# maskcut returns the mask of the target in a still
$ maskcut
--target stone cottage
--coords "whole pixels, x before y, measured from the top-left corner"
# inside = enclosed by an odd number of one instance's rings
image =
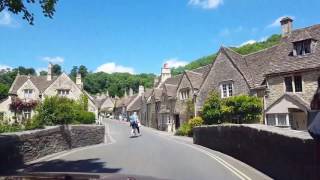
[[[7,119],[11,122],[15,121],[20,122],[25,119],[29,119],[35,114],[34,109],[36,104],[43,100],[47,97],[54,96],[61,96],[76,100],[80,99],[82,95],[88,95],[88,110],[95,113],[97,116],[97,109],[94,102],[92,97],[87,93],[83,89],[83,85],[80,74],[77,74],[76,81],[77,82],[73,82],[67,74],[63,73],[58,76],[52,76],[52,64],[50,63],[48,67],[48,71],[47,76],[43,76],[17,75],[14,81],[9,90],[9,97],[0,104],[0,111],[2,115],[3,119]],[[14,103],[21,103],[25,104],[24,108],[18,111],[14,111],[10,108],[10,104]]]
[[[265,104],[265,124],[286,127],[290,127],[294,129],[303,130],[307,128],[308,113],[311,109],[312,102],[316,100],[317,92],[319,93],[320,77],[320,45],[318,41],[320,40],[320,25],[314,25],[309,27],[293,30],[292,25],[293,20],[290,18],[285,18],[281,20],[282,32],[282,36],[281,43],[275,47],[270,55],[270,64],[268,70],[265,74],[266,89]]]
[[[274,46],[248,55],[241,55],[228,48],[222,47],[219,51],[218,56],[213,63],[210,71],[201,86],[196,104],[196,109],[200,111],[210,91],[214,90],[220,93],[222,98],[228,97],[241,94],[253,95],[263,98],[264,106],[264,118],[263,120],[265,124],[296,129],[305,130],[307,126],[307,116],[310,106],[319,87],[320,65],[319,43],[320,25],[316,25],[302,29],[292,30],[292,24],[293,20],[287,17],[281,20],[282,36],[280,44]]]

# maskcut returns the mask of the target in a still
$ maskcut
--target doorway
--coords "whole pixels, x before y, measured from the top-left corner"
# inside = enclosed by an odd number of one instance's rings
[[[179,114],[176,114],[175,117],[175,129],[177,130],[180,126],[180,121]]]

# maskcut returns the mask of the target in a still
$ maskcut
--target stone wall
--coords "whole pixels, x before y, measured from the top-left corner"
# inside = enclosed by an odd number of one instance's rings
[[[60,126],[50,127],[45,129],[28,131],[13,133],[8,133],[0,134],[0,172],[11,168],[15,168],[27,162],[35,160],[44,156],[70,149],[80,147],[103,143],[105,138],[105,126],[87,125],[71,125],[69,126]]]
[[[284,129],[263,125],[220,125],[216,126],[210,126],[196,127],[194,130],[194,143],[216,150],[234,157],[261,171],[275,179],[288,179],[292,180],[297,179],[319,179],[320,175],[320,144],[314,141],[308,133],[306,132]]]
[[[303,92],[296,93],[300,96],[307,102],[310,103],[312,100],[317,90],[318,86],[318,79],[320,76],[320,72],[315,70],[297,74],[302,76],[302,82]],[[285,92],[284,77],[293,75],[294,74],[290,74],[288,75],[278,76],[268,77],[267,79],[269,91],[270,91],[266,99],[266,107],[268,107],[283,95]]]

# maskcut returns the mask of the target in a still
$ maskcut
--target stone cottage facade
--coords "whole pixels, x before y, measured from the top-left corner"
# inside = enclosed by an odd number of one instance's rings
[[[14,81],[9,90],[9,97],[0,104],[0,111],[3,117],[11,122],[15,121],[20,122],[26,119],[30,119],[34,114],[35,103],[36,104],[43,100],[47,97],[54,96],[61,96],[76,100],[80,99],[82,95],[88,95],[88,110],[95,113],[97,116],[97,109],[94,102],[92,97],[87,93],[83,90],[83,86],[80,73],[76,78],[76,82],[72,81],[67,74],[63,73],[58,76],[52,76],[52,64],[49,64],[48,68],[48,72],[47,76],[43,76],[17,75]],[[23,103],[28,104],[28,106],[18,111],[12,111],[9,105],[18,101]]]
[[[282,33],[282,37],[279,44],[269,48],[253,53],[246,55],[241,55],[229,48],[221,46],[216,59],[211,65],[206,66],[190,71],[186,71],[181,75],[172,77],[167,70],[163,80],[161,75],[155,79],[154,87],[151,94],[147,99],[146,108],[146,125],[155,128],[167,131],[175,131],[182,123],[187,121],[188,119],[201,113],[201,109],[210,92],[215,91],[219,93],[221,98],[225,98],[242,94],[260,97],[263,101],[264,107],[263,117],[261,122],[270,125],[282,127],[290,127],[293,129],[305,130],[307,126],[307,114],[312,109],[319,109],[320,95],[319,84],[320,86],[320,49],[318,41],[320,38],[320,25],[316,25],[296,30],[292,30],[292,20],[289,18],[285,18],[281,21]],[[192,114],[186,110],[187,101],[194,106]]]
[[[316,25],[296,30],[292,30],[292,19],[288,18],[284,18],[281,22],[283,31],[281,43],[275,47],[270,59],[269,71],[265,75],[266,86],[265,105],[265,123],[269,125],[288,127],[299,130],[305,130],[307,127],[308,112],[312,109],[318,109],[312,106],[318,99],[320,80],[320,45],[318,41],[320,40],[320,25]]]

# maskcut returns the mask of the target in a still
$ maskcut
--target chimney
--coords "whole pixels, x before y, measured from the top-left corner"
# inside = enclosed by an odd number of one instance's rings
[[[166,62],[163,66],[163,68],[161,70],[161,82],[159,83],[162,83],[167,79],[171,77],[171,69],[170,69],[168,64]]]
[[[52,79],[52,63],[49,63],[48,68],[47,77],[47,81],[51,81]]]
[[[76,78],[76,86],[77,84],[79,88],[82,89],[83,86],[82,81],[81,74],[79,73],[77,73]]]
[[[109,97],[109,93],[107,89],[106,94],[106,96]]]
[[[292,25],[293,19],[289,17],[286,17],[282,18],[280,22],[281,24],[282,31],[282,35],[283,37],[291,33],[292,29]]]
[[[144,93],[144,86],[140,85],[139,88],[139,93],[138,91],[139,96],[142,96]]]
[[[127,93],[126,88],[124,92],[124,97],[127,97]]]
[[[133,96],[133,89],[131,87],[129,90],[129,96]]]

